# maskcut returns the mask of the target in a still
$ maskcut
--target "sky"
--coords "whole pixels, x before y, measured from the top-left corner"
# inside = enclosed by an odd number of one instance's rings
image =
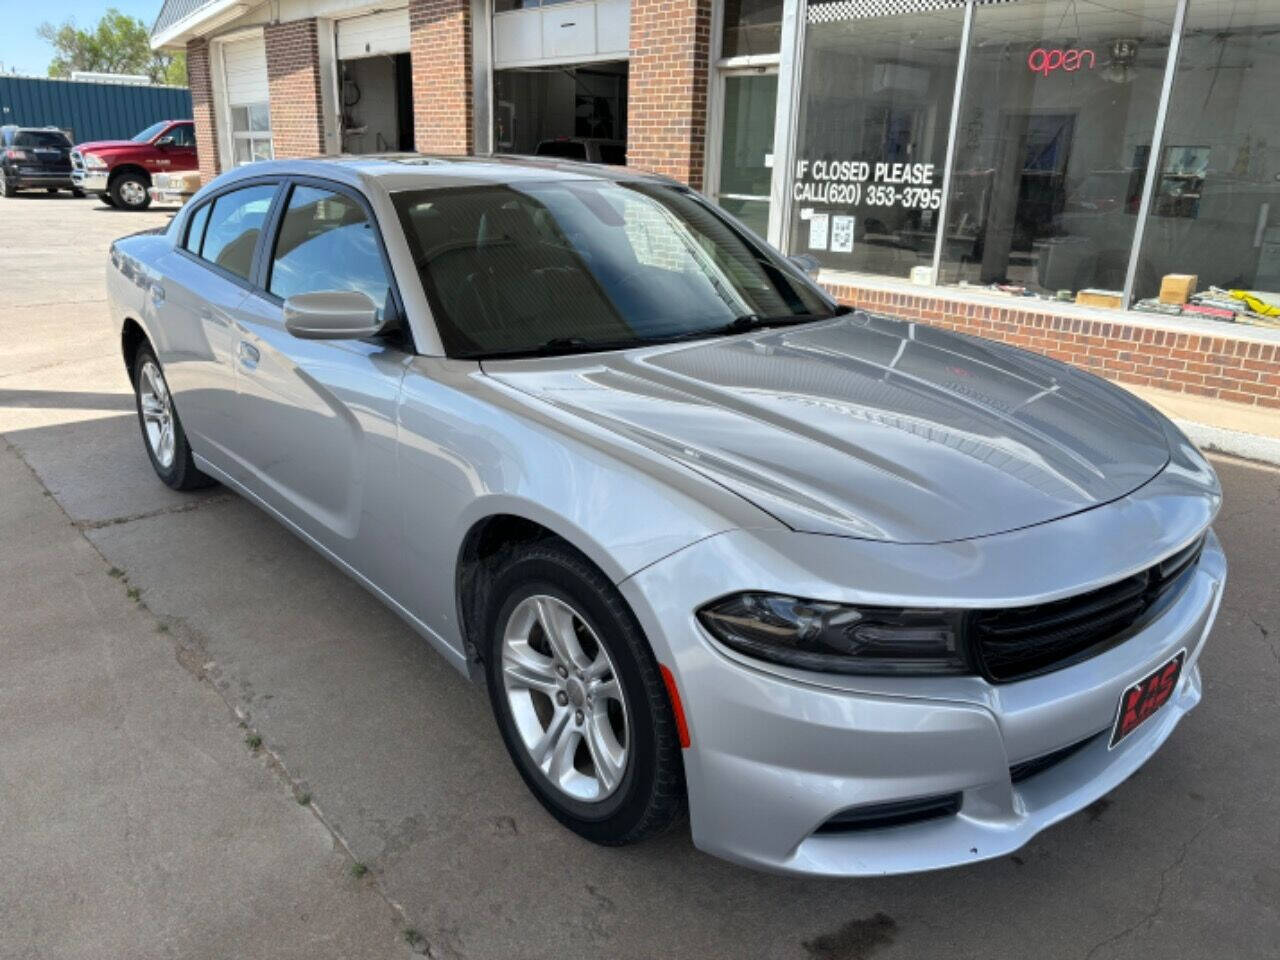
[[[162,0],[34,0],[0,0],[0,9],[4,26],[0,31],[0,71],[46,76],[48,64],[53,55],[52,49],[35,35],[38,26],[46,20],[58,25],[68,18],[74,18],[78,26],[85,28],[95,25],[107,8],[112,6],[143,21],[149,29],[162,4]]]

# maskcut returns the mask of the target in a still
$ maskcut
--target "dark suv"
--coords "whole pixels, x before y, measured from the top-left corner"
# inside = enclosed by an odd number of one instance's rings
[[[56,127],[32,128],[7,125],[0,128],[0,192],[5,197],[13,197],[20,189],[43,188],[52,194],[63,188],[83,197],[83,192],[72,183],[70,155],[72,144],[67,135]]]

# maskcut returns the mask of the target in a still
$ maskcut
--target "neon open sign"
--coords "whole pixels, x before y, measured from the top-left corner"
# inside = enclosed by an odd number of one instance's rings
[[[1096,61],[1094,51],[1087,49],[1082,50],[1057,48],[1049,49],[1038,47],[1030,52],[1026,60],[1029,71],[1046,77],[1051,73],[1058,70],[1073,72],[1083,68],[1093,69]]]

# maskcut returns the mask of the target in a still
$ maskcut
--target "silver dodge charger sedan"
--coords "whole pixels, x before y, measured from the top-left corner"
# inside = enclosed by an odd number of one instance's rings
[[[1175,426],[1141,400],[1084,372],[1004,345],[840,307],[797,266],[690,189],[655,176],[551,160],[390,156],[254,163],[212,181],[162,230],[117,240],[108,273],[111,314],[136,399],[144,446],[158,476],[176,490],[220,482],[253,501],[389,605],[460,671],[486,684],[498,727],[520,775],[549,812],[572,831],[601,844],[637,842],[688,816],[696,846],[742,864],[794,874],[844,876],[926,870],[1003,855],[1115,787],[1151,757],[1202,695],[1198,659],[1221,600],[1227,564],[1211,526],[1222,496],[1214,471]]]

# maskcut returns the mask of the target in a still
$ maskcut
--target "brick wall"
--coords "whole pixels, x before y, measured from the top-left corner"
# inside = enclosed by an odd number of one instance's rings
[[[276,158],[316,156],[324,153],[323,116],[317,25],[315,18],[268,24],[264,32],[266,53],[273,152]]]
[[[1076,365],[1111,380],[1238,403],[1280,409],[1280,344],[1263,343],[1224,331],[1223,337],[1181,332],[1174,320],[1163,330],[1118,321],[1112,322],[1057,315],[1014,306],[1004,307],[979,304],[943,295],[915,295],[836,284],[825,285],[842,303],[1009,343]]]
[[[711,0],[631,0],[627,163],[633,166],[667,175],[698,188],[702,186],[706,144],[707,92],[710,48]]]
[[[202,38],[189,41],[186,50],[188,84],[190,89],[201,180],[206,184],[221,172],[214,100],[210,66],[210,54],[208,41]]]
[[[474,152],[474,138],[472,100],[472,29],[469,0],[410,0],[409,7],[415,148],[423,153],[468,154]]]

